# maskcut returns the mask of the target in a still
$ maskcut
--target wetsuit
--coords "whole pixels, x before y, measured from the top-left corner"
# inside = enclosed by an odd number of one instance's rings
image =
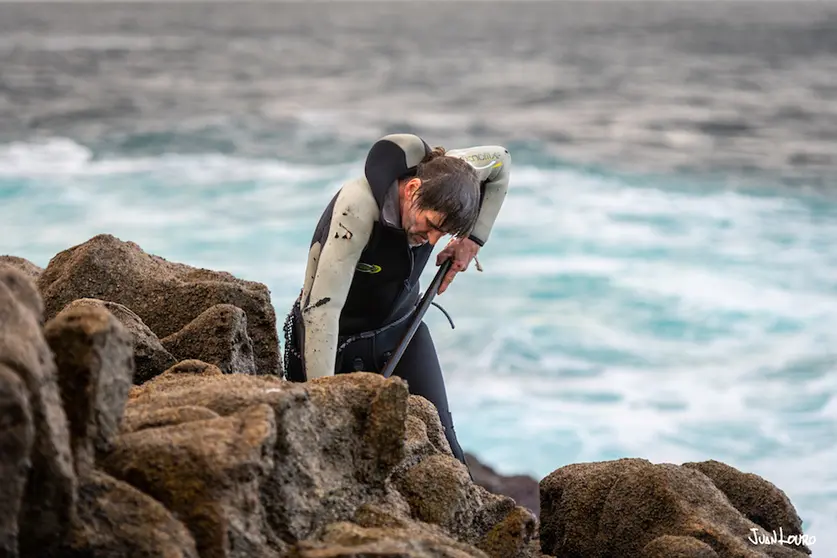
[[[408,174],[431,150],[421,137],[410,134],[392,134],[379,139],[368,153],[363,176],[345,183],[332,199],[320,218],[312,239],[302,290],[285,323],[285,372],[288,380],[297,381],[356,371],[380,372],[410,326],[412,313],[421,297],[419,279],[435,246],[428,243],[411,248],[401,224],[398,188],[398,179]],[[392,374],[407,381],[410,393],[425,397],[435,405],[454,455],[464,463],[464,455],[456,439],[441,369],[428,328],[422,322]],[[485,244],[507,192],[511,160],[508,151],[500,146],[480,146],[446,152],[470,162],[477,171],[481,184],[480,216],[469,238],[481,246]]]

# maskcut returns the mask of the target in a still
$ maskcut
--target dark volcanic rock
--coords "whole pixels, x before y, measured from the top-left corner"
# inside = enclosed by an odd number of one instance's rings
[[[162,503],[184,521],[194,536],[200,556],[204,558],[279,556],[267,545],[264,509],[260,502],[260,489],[273,467],[272,451],[277,433],[273,411],[268,405],[256,404],[230,416],[194,421],[172,426],[146,429],[123,435],[119,438],[115,450],[103,462],[103,468],[114,476],[127,482]]]
[[[104,307],[96,305],[71,305],[46,324],[44,334],[55,355],[64,407],[69,421],[77,474],[81,474],[93,466],[96,453],[109,452],[113,438],[119,433],[126,400],[131,387],[134,370],[133,344],[131,333]]]
[[[266,522],[261,528],[271,549],[306,556],[362,556],[368,551],[412,552],[404,556],[425,556],[435,548],[467,545],[469,554],[454,554],[450,556],[483,556],[514,558],[537,556],[530,547],[536,532],[534,516],[507,497],[492,494],[471,482],[464,466],[452,456],[448,447],[439,451],[429,438],[444,439],[437,413],[422,412],[430,403],[409,393],[403,380],[365,373],[322,378],[300,385],[269,377],[234,374],[202,373],[211,369],[193,361],[188,367],[196,373],[171,370],[143,385],[133,387],[127,412],[157,413],[165,409],[202,408],[228,418],[262,403],[274,411],[276,430],[271,452],[260,457],[271,470],[251,476]],[[193,421],[170,427],[147,429],[121,436],[122,446],[107,460],[106,470],[162,500],[193,508],[195,493],[215,502],[228,474],[209,477],[223,449],[214,447],[216,436],[201,433],[219,419]],[[331,524],[357,521],[366,529],[398,528],[407,532],[357,531],[370,537],[369,545],[330,538]],[[188,461],[165,456],[194,441],[204,450],[192,449],[188,455],[208,455],[200,467],[185,465]],[[190,495],[164,492],[190,480]],[[218,435],[216,443],[230,444],[231,434]],[[197,533],[188,520],[200,548],[207,537]],[[430,538],[410,548],[409,537]],[[141,450],[154,436],[161,440]]]
[[[642,558],[717,558],[718,556],[711,546],[692,537],[664,535],[655,539],[643,548]]]
[[[127,484],[98,471],[91,471],[79,478],[78,505],[78,514],[60,555],[68,558],[81,557],[112,558],[144,557],[151,558],[198,558],[194,540],[186,527],[158,502]]]
[[[141,318],[125,306],[114,302],[104,301],[97,299],[85,298],[75,300],[66,306],[63,311],[80,306],[93,306],[102,307],[109,311],[128,331],[133,339],[135,369],[133,383],[142,383],[163,372],[178,362],[162,345],[160,341],[151,329],[142,322]]]
[[[715,485],[724,493],[735,508],[751,521],[769,532],[782,530],[783,534],[789,536],[803,534],[802,521],[786,494],[776,486],[760,476],[750,473],[744,473],[721,462],[712,460],[703,462],[684,463],[684,467],[691,467],[700,471],[712,480]],[[811,550],[806,545],[787,545],[810,554]]]
[[[786,548],[754,545],[747,539],[758,526],[746,518],[713,483],[711,479],[695,468],[668,464],[654,464],[642,459],[621,459],[615,461],[569,465],[558,469],[541,481],[541,520],[540,539],[544,554],[565,557],[597,556],[602,558],[649,555],[662,552],[681,553],[690,548],[695,556],[706,555],[706,549],[702,546],[679,538],[691,538],[706,544],[721,558],[806,557],[804,553]],[[657,538],[667,535],[678,538],[655,542]]]
[[[257,373],[282,375],[275,314],[267,287],[263,284],[239,279],[228,273],[195,268],[184,264],[170,262],[158,256],[147,254],[135,243],[122,241],[111,235],[94,236],[87,242],[63,251],[53,257],[37,282],[44,298],[46,319],[51,318],[72,301],[81,298],[94,298],[119,303],[131,309],[161,339],[179,331],[207,309],[218,304],[230,304],[242,309],[247,314],[247,332],[253,344]]]
[[[29,459],[34,437],[34,427],[30,409],[28,391],[16,373],[0,361],[0,504],[0,556],[9,557],[17,556],[18,542],[18,519],[26,487],[27,478],[29,474]]]
[[[507,496],[515,500],[517,504],[529,509],[538,518],[540,505],[539,482],[533,477],[526,475],[501,475],[490,467],[480,462],[478,458],[472,454],[466,452],[466,459],[475,482],[493,493]]]
[[[224,373],[256,374],[253,350],[253,344],[247,333],[247,317],[244,311],[230,304],[219,304],[209,308],[178,332],[162,339],[162,345],[179,360],[191,359],[200,360],[217,366]]]
[[[349,522],[338,522],[327,525],[321,541],[302,541],[290,550],[285,558],[460,558],[490,558],[487,554],[476,548],[459,542],[441,532],[422,528],[415,524],[408,527],[377,527],[365,528]]]
[[[7,255],[0,256],[0,267],[7,265],[15,268],[21,271],[31,279],[37,281],[38,277],[42,274],[43,269],[30,261],[19,257]]]
[[[31,463],[18,521],[20,553],[25,556],[48,556],[65,535],[74,514],[76,482],[72,461],[68,424],[63,409],[58,387],[56,366],[42,331],[42,303],[34,284],[28,276],[11,266],[0,266],[0,362],[4,364],[7,379],[12,372],[20,379],[28,394],[28,402],[34,433],[29,459]],[[12,402],[17,391],[12,380],[8,380]],[[21,429],[19,420],[16,428]]]
[[[134,432],[150,428],[156,428],[184,423],[199,420],[218,418],[218,414],[204,407],[196,406],[183,406],[174,408],[150,409],[146,407],[138,408],[129,408],[124,417],[122,427],[122,433]]]

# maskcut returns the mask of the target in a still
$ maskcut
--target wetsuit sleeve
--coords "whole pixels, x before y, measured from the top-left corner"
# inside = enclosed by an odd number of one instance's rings
[[[339,327],[339,319],[353,279],[357,263],[371,235],[374,223],[378,215],[378,207],[365,181],[355,181],[344,186],[335,201],[329,225],[316,264],[302,316],[305,331],[304,348],[305,373],[308,380],[334,374]]]
[[[448,155],[459,157],[467,161],[476,169],[483,187],[483,194],[479,216],[476,224],[469,238],[481,246],[487,242],[508,190],[511,168],[511,157],[507,149],[501,146],[487,145],[447,151]]]

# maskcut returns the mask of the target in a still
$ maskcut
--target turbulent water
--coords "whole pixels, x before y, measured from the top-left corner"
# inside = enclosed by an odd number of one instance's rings
[[[542,476],[567,463],[637,456],[659,462],[716,459],[764,476],[788,492],[812,536],[814,556],[837,556],[837,147],[837,4],[777,3],[339,3],[300,4],[0,4],[0,250],[46,266],[53,254],[105,231],[171,260],[223,270],[268,284],[281,320],[300,287],[308,242],[321,210],[343,181],[360,173],[365,149],[385,132],[413,131],[446,148],[496,142],[509,147],[515,163],[507,201],[480,258],[484,273],[469,269],[437,300],[453,315],[455,331],[435,308],[428,316],[448,381],[450,402],[461,444],[502,470]]]

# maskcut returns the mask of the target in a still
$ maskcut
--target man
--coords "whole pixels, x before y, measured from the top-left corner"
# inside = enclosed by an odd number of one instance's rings
[[[458,272],[465,271],[487,239],[507,192],[511,159],[507,150],[499,146],[481,146],[447,152],[442,148],[431,149],[423,139],[413,134],[392,134],[377,140],[367,156],[364,175],[343,185],[322,214],[312,239],[303,287],[285,324],[285,369],[288,380],[299,381],[354,371],[381,372],[410,325],[413,312],[421,297],[419,278],[436,243],[447,233],[455,236],[437,257],[436,266],[450,258],[454,260],[437,293],[443,293]],[[465,464],[464,454],[456,439],[440,365],[428,329],[422,321],[392,374],[406,380],[411,394],[423,396],[436,406],[453,454]]]

